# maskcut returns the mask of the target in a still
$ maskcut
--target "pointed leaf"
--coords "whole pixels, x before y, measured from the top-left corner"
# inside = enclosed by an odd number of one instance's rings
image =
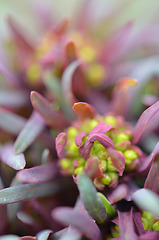
[[[77,176],[77,184],[80,192],[80,196],[83,202],[86,209],[91,217],[99,223],[101,223],[105,222],[107,218],[107,214],[104,206],[97,196],[97,193],[95,187],[94,187],[92,182],[88,176],[86,174],[82,173]]]
[[[19,133],[24,126],[26,122],[25,118],[22,117],[16,114],[2,108],[0,108],[0,128],[1,128],[10,133],[15,135],[19,134]]]
[[[120,240],[138,240],[138,238],[135,232],[132,216],[132,211],[131,213],[129,212],[118,212],[119,220],[120,237]]]
[[[15,153],[18,154],[24,152],[33,142],[43,130],[45,125],[44,122],[44,121],[38,113],[34,111],[31,116],[26,123],[24,127],[18,136],[15,142],[14,147]]]
[[[53,210],[52,215],[54,219],[65,225],[71,225],[76,228],[85,236],[89,239],[92,240],[97,239],[95,240],[100,240],[101,238],[100,232],[96,224],[88,215],[81,213],[78,211],[68,207],[60,207]]]
[[[66,127],[67,123],[66,120],[62,114],[53,107],[48,101],[48,100],[38,93],[34,91],[32,91],[31,94],[31,101],[34,108],[38,111],[45,121],[50,127],[62,128]]]
[[[128,193],[128,186],[125,184],[121,184],[115,189],[114,190],[109,197],[109,200],[111,204],[113,204],[119,201],[125,197],[126,197],[126,196]]]
[[[159,217],[159,196],[155,193],[148,189],[140,189],[138,190],[134,193],[133,193],[132,197],[135,202],[141,209],[152,213],[154,216]]]
[[[26,164],[24,156],[21,152],[21,154],[16,154],[14,153],[14,149],[12,145],[11,144],[7,144],[3,146],[0,152],[0,156],[1,160],[2,161],[6,164],[12,168],[16,170],[19,170],[24,168]]]
[[[17,78],[15,77],[13,73],[11,73],[11,71],[6,67],[8,66],[5,66],[1,61],[0,64],[0,73],[4,76],[6,80],[10,85],[14,85],[15,86],[19,85]]]
[[[75,98],[72,91],[72,81],[73,75],[76,69],[79,67],[80,63],[77,59],[76,61],[72,62],[65,70],[62,77],[62,88],[63,96],[65,96],[65,101],[67,102],[68,106],[69,106],[73,107],[72,106],[75,100]]]
[[[101,133],[97,133],[95,134],[90,137],[89,136],[89,141],[92,142],[93,142],[97,141],[107,149],[108,148],[113,148],[114,146],[113,141],[106,135]]]
[[[133,143],[137,143],[141,135],[147,126],[148,124],[159,110],[159,101],[157,102],[143,112],[138,121],[135,127],[134,128],[132,133],[133,137]]]
[[[56,166],[54,162],[53,163],[49,163],[38,166],[33,167],[28,169],[24,169],[18,172],[16,176],[17,179],[22,183],[38,183],[47,181],[53,179],[57,176],[58,172],[57,166]]]
[[[40,231],[37,235],[36,234],[37,240],[49,240],[49,238],[52,234],[53,233],[52,230],[44,230]]]
[[[76,113],[79,118],[79,119],[83,120],[89,118],[91,119],[94,118],[95,114],[95,110],[90,104],[83,102],[76,102],[78,103],[74,103],[73,108],[73,109]]]
[[[113,126],[102,122],[101,122],[97,124],[97,126],[92,129],[89,134],[89,137],[93,137],[91,136],[97,133],[105,134],[106,133],[111,129],[113,128]]]
[[[158,194],[159,194],[159,155],[155,157],[149,172],[145,182],[144,188],[147,188]]]
[[[63,234],[61,238],[58,240],[80,240],[82,236],[82,232],[81,234],[76,228],[71,226],[72,227],[68,227],[67,230],[67,232]]]
[[[110,148],[108,150],[107,148],[108,155],[111,159],[112,164],[119,173],[120,176],[124,175],[123,174],[124,169],[125,171],[125,159],[124,155],[120,152],[114,149]]]
[[[0,106],[6,107],[17,108],[21,107],[28,103],[28,97],[26,93],[26,92],[19,90],[11,90],[1,89],[0,92]]]
[[[93,146],[93,142],[91,142],[87,140],[86,140],[83,145],[79,148],[79,152],[82,157],[86,159],[88,158],[90,153]]]
[[[65,182],[63,179],[57,179],[59,180],[41,183],[31,184],[25,184],[7,188],[0,190],[0,204],[5,204],[18,202],[34,198],[50,196],[58,193],[61,191],[68,185],[69,181],[68,179],[68,182],[66,178]]]
[[[147,169],[150,165],[154,158],[158,155],[159,155],[159,141],[157,144],[150,155],[145,159],[138,171],[141,172]]]
[[[19,27],[13,17],[10,16],[8,19],[8,24],[12,33],[14,36],[16,40],[18,45],[27,50],[27,51],[32,53],[33,51],[34,53],[34,48],[33,46],[22,32],[19,28]]]
[[[7,235],[3,236],[0,236],[0,240],[21,240],[21,238],[15,235]]]
[[[79,147],[81,146],[83,137],[87,136],[87,133],[86,132],[83,132],[79,133],[78,136],[77,134],[75,138],[75,142],[78,148]]]
[[[67,137],[66,133],[62,132],[56,137],[55,143],[56,141],[56,148],[59,159],[60,158],[64,157],[64,151],[63,153],[64,147],[67,141]]]

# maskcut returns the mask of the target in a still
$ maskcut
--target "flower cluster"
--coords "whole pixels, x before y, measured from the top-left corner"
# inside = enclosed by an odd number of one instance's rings
[[[159,239],[159,146],[158,138],[159,132],[158,116],[159,112],[158,49],[156,42],[155,27],[141,29],[133,35],[133,24],[132,20],[120,28],[115,26],[116,11],[121,15],[126,8],[126,4],[122,5],[121,9],[112,9],[109,14],[103,15],[102,8],[99,12],[101,17],[95,15],[97,4],[95,0],[86,0],[75,23],[66,19],[60,22],[50,22],[50,17],[41,15],[39,20],[45,20],[45,34],[39,39],[30,40],[13,17],[8,17],[8,24],[11,35],[4,47],[6,61],[0,60],[0,71],[2,75],[0,79],[0,195],[0,240],[83,240],[124,240],[129,239],[134,240]],[[146,36],[154,36],[153,41]]]

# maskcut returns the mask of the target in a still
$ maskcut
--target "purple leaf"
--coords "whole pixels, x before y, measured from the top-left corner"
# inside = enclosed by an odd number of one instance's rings
[[[158,142],[151,154],[145,159],[138,171],[141,172],[147,169],[153,160],[158,154],[159,156],[159,142]]]
[[[145,182],[144,188],[147,188],[158,194],[159,194],[159,155],[155,157],[149,172]]]
[[[67,141],[67,137],[66,133],[62,132],[56,137],[55,143],[56,141],[56,148],[59,159],[60,158],[64,157],[64,151],[63,153],[64,147]]]
[[[68,106],[72,106],[75,100],[75,98],[72,91],[72,81],[73,75],[76,69],[79,67],[80,63],[80,62],[76,60],[77,61],[72,62],[65,70],[62,77],[62,88],[63,96],[65,96],[65,101],[67,102]]]
[[[71,226],[67,228],[67,232],[64,234],[62,236],[59,240],[80,240],[82,236],[82,234],[74,227]]]
[[[125,198],[128,193],[128,186],[125,184],[121,184],[115,189],[114,190],[109,197],[109,200],[111,204],[113,204],[119,201],[124,198]]]
[[[13,73],[11,73],[11,71],[5,66],[0,61],[0,73],[4,76],[6,80],[10,85],[14,85],[15,86],[19,85],[17,78],[15,77]]]
[[[147,126],[147,125],[152,119],[159,110],[159,101],[157,102],[143,112],[138,121],[132,132],[133,138],[133,143],[137,143],[141,135]]]
[[[142,223],[141,214],[140,212],[134,212],[133,217],[134,222],[138,235],[141,235],[145,233],[145,231]]]
[[[93,144],[96,140],[97,141],[107,149],[108,148],[113,148],[114,146],[113,142],[107,135],[100,133],[95,133],[94,135],[92,134],[90,138],[89,136],[89,140],[92,144],[93,141]]]
[[[93,146],[93,141],[92,143],[88,140],[86,140],[83,145],[79,148],[79,152],[81,156],[85,159],[87,159],[88,158],[90,153]]]
[[[0,152],[0,156],[1,160],[2,161],[6,164],[12,168],[16,170],[19,170],[24,168],[26,164],[24,156],[21,152],[21,154],[16,154],[14,153],[14,149],[12,145],[11,144],[7,144],[3,146]]]
[[[19,134],[19,133],[24,126],[26,122],[25,118],[22,117],[16,114],[4,109],[0,107],[0,128],[1,128],[10,133],[15,135]]]
[[[138,240],[158,240],[159,238],[159,231],[151,231],[153,232],[149,231],[151,232],[146,232],[146,233],[140,236],[139,236]]]
[[[83,137],[87,136],[88,133],[84,132],[79,133],[78,136],[77,134],[75,138],[75,142],[78,148],[79,147],[81,146]]]
[[[89,137],[93,137],[91,136],[97,133],[105,134],[106,133],[111,129],[114,127],[112,126],[102,122],[99,122],[101,123],[97,123],[99,124],[91,130],[89,134]]]
[[[143,210],[150,212],[154,215],[154,216],[159,217],[159,196],[155,193],[148,189],[143,189],[145,188],[137,190],[135,193],[133,193],[132,197],[135,202],[139,208],[140,207]]]
[[[91,119],[94,118],[95,114],[95,110],[90,104],[83,102],[78,102],[73,105],[73,109],[76,113],[79,118],[79,119],[83,120],[89,118]]]
[[[20,182],[25,183],[38,183],[47,181],[53,179],[57,176],[58,172],[57,167],[54,162],[53,163],[49,163],[33,167],[28,169],[24,169],[18,172],[16,176],[16,177]]]
[[[25,184],[7,188],[0,190],[0,204],[6,204],[18,202],[23,201],[28,199],[44,197],[53,195],[58,193],[64,189],[70,182],[69,179],[64,181],[63,179],[59,179],[55,181],[50,181],[41,183],[29,184]]]
[[[71,208],[67,207],[60,207],[53,210],[52,215],[54,219],[65,225],[71,225],[76,228],[85,236],[91,240],[95,240],[93,239],[99,240],[101,239],[101,235],[99,229],[94,221],[87,215]]]
[[[0,106],[6,107],[17,108],[21,107],[28,103],[28,97],[26,93],[26,92],[19,90],[11,90],[1,89],[0,92]]]
[[[124,155],[120,152],[114,149],[110,148],[107,149],[108,155],[111,159],[112,164],[119,173],[120,177],[121,176],[123,175],[123,172],[125,168],[125,159]]]
[[[132,211],[131,213],[129,212],[118,212],[119,221],[120,235],[119,239],[122,240],[138,240],[138,238],[135,232],[134,227],[134,226],[132,218]]]
[[[24,152],[33,142],[43,130],[45,125],[44,121],[38,113],[34,111],[31,116],[26,123],[24,127],[18,136],[15,142],[14,147],[15,153],[18,154]]]
[[[48,102],[48,100],[41,95],[35,91],[32,91],[31,94],[31,101],[34,108],[38,111],[45,121],[50,127],[57,128],[63,128],[67,126],[67,122],[65,118],[64,117],[61,112],[57,111],[53,106],[53,105]]]

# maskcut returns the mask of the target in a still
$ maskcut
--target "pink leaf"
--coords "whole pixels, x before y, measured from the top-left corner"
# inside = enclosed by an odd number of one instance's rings
[[[81,146],[83,137],[87,136],[87,133],[86,132],[82,132],[78,134],[75,138],[75,142],[78,148],[79,147]]]
[[[141,135],[147,126],[148,124],[159,110],[159,101],[157,102],[143,112],[138,121],[135,127],[134,128],[132,133],[133,137],[133,143],[137,143]]]
[[[66,133],[62,132],[56,137],[55,143],[56,141],[56,148],[59,159],[60,158],[64,157],[64,155],[63,150],[65,145],[67,141],[67,138]]]
[[[120,176],[124,175],[123,174],[123,172],[125,168],[125,159],[124,155],[120,152],[117,151],[117,150],[110,148],[107,149],[108,155],[111,158],[112,164],[119,173]]]

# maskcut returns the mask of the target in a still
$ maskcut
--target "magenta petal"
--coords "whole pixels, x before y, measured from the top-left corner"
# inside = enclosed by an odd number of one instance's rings
[[[113,126],[107,124],[102,122],[101,122],[99,123],[98,124],[98,125],[92,129],[90,133],[89,132],[89,137],[90,137],[95,134],[98,133],[104,134],[109,131],[109,130],[113,128]]]
[[[81,146],[83,137],[87,136],[87,133],[86,132],[82,132],[78,134],[75,138],[75,142],[78,148],[79,147]]]
[[[17,173],[16,177],[20,182],[25,183],[38,183],[47,181],[53,179],[57,176],[58,172],[57,167],[55,164],[56,163],[49,163],[45,164],[33,167],[28,169],[24,169],[20,171]]]
[[[149,172],[147,177],[145,183],[144,187],[149,189],[158,194],[159,194],[159,156],[157,156],[155,157]]]
[[[66,133],[62,132],[56,137],[55,144],[56,142],[56,148],[59,159],[60,158],[64,157],[64,152],[63,154],[64,147],[67,141],[67,138]]]
[[[110,148],[109,147],[113,148],[114,146],[113,142],[107,135],[100,133],[95,133],[97,134],[91,135],[91,137],[89,139],[90,143],[91,142],[97,141],[106,148]]]
[[[85,236],[89,239],[92,240],[99,240],[101,239],[101,235],[98,227],[94,221],[94,220],[90,218],[87,214],[81,213],[80,212],[69,207],[60,207],[53,210],[52,215],[54,219],[65,225],[70,225],[74,227],[80,231]]]
[[[95,114],[95,110],[90,104],[83,102],[78,102],[73,105],[73,109],[76,113],[79,118],[79,119],[83,120],[87,118],[91,118],[90,119],[94,118]]]
[[[7,145],[4,145],[0,151],[0,155],[1,161],[2,161],[6,164],[12,168],[16,170],[20,170],[24,168],[26,164],[24,156],[22,153],[18,154],[15,154],[14,151],[13,145],[9,144],[5,144]]]
[[[133,143],[137,143],[141,135],[147,126],[147,125],[152,119],[159,110],[159,101],[157,102],[143,112],[138,121],[132,132],[133,138]]]
[[[108,150],[107,148],[108,156],[111,157],[112,164],[119,173],[120,176],[124,175],[123,174],[123,172],[125,168],[125,159],[124,155],[120,152],[114,149],[110,148]]]

